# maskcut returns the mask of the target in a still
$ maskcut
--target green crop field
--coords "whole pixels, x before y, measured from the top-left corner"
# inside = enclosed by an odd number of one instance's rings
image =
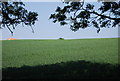
[[[2,41],[2,63],[3,73],[3,78],[15,76],[18,78],[19,78],[19,72],[22,76],[20,77],[23,77],[27,76],[27,78],[37,78],[41,76],[41,78],[48,78],[53,77],[55,78],[59,76],[60,77],[64,77],[65,79],[65,76],[70,78],[70,77],[74,78],[83,77],[88,77],[86,78],[92,77],[92,78],[100,76],[99,78],[103,77],[112,77],[110,76],[116,77],[115,75],[113,76],[112,74],[115,74],[116,70],[116,65],[118,65],[118,38],[104,38],[102,39],[84,39],[64,40],[9,40],[11,41],[7,40]],[[57,75],[55,76],[49,75],[51,74]],[[35,75],[30,75],[30,73],[34,74]],[[18,75],[14,74],[17,72]],[[79,74],[83,74],[84,75],[79,75]],[[93,73],[90,72],[92,71]]]

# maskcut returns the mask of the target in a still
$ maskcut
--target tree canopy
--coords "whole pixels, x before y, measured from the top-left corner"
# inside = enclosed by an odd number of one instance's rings
[[[97,5],[100,7],[97,9],[96,9],[94,4],[90,3],[86,3],[85,0],[79,1],[81,0],[65,0],[62,2],[66,5],[62,8],[58,6],[54,13],[48,18],[51,19],[52,19],[54,23],[59,22],[61,26],[68,25],[70,25],[70,29],[73,31],[76,31],[80,29],[80,28],[83,29],[94,26],[97,30],[97,32],[99,32],[101,28],[106,27],[113,27],[120,26],[120,1],[116,2],[118,1],[109,0],[109,2],[106,2],[106,0],[98,0],[98,3],[101,3],[101,5]],[[5,28],[5,27],[9,29],[9,30],[13,35],[13,30],[15,29],[18,24],[27,25],[31,27],[33,31],[33,28],[30,26],[34,25],[37,20],[37,18],[38,14],[35,12],[29,11],[26,9],[25,8],[25,4],[22,2],[14,2],[6,0],[6,2],[1,2],[0,5],[0,14],[2,21],[0,23],[0,28]],[[5,0],[0,0],[0,1],[4,1]]]
[[[0,28],[2,28],[7,27],[12,34],[13,34],[13,30],[15,29],[18,24],[26,25],[30,26],[34,25],[36,20],[37,20],[37,18],[38,14],[36,12],[28,11],[29,10],[25,9],[25,4],[23,2],[19,2],[5,1],[7,2],[2,2],[0,3],[1,7],[1,14],[2,20]],[[33,31],[33,29],[31,26],[32,29]]]
[[[120,26],[120,1],[116,2],[117,1],[113,2],[105,2],[105,0],[98,0],[98,3],[102,3],[101,4],[97,10],[95,7],[96,6],[91,3],[85,3],[85,0],[82,1],[78,0],[66,0],[62,2],[65,4],[64,8],[62,8],[58,6],[56,10],[55,9],[55,13],[51,14],[52,15],[48,18],[51,19],[52,19],[54,23],[59,22],[61,26],[63,26],[69,24],[72,31],[76,31],[80,29],[80,28],[82,29],[86,29],[84,28],[90,27],[92,26],[96,28],[98,33],[99,33],[100,29],[104,27],[113,27]]]

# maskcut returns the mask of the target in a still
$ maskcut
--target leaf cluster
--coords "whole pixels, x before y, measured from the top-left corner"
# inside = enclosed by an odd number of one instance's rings
[[[38,14],[36,12],[32,12],[25,9],[25,4],[22,2],[2,2],[1,4],[2,8],[1,6],[2,15],[1,13],[2,19],[2,23],[1,28],[6,27],[9,29],[12,34],[13,34],[13,29],[15,29],[17,25],[22,23],[22,25],[26,25],[31,26],[35,24],[35,22],[37,19]]]
[[[102,2],[98,9],[96,9],[94,5],[90,3],[86,3],[86,5],[84,1],[82,2],[78,2],[68,1],[70,2],[65,2],[66,6],[65,4],[64,8],[58,7],[57,8],[54,14],[51,14],[50,18],[48,19],[52,19],[54,23],[58,22],[63,26],[69,24],[72,31],[76,31],[80,29],[81,28],[83,29],[88,27],[92,27],[92,26],[96,28],[97,28],[97,32],[99,33],[100,29],[104,27],[115,27],[120,25],[120,1],[118,2]]]

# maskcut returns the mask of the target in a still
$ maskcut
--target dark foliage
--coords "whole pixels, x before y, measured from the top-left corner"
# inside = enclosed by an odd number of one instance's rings
[[[38,14],[36,12],[32,12],[27,10],[23,7],[26,5],[22,3],[24,2],[14,2],[10,1],[12,2],[2,2],[0,5],[1,5],[1,9],[2,15],[1,13],[2,19],[1,27],[0,28],[2,28],[7,27],[12,34],[13,34],[13,31],[18,24],[26,25],[31,26],[35,24],[35,22],[37,19]]]
[[[6,80],[11,80],[13,79],[18,81],[30,79],[34,79],[44,81],[53,80],[51,81],[56,80],[61,80],[59,81],[68,80],[78,80],[80,81],[82,79],[87,79],[91,80],[93,79],[97,79],[102,80],[100,79],[106,80],[104,79],[110,80],[108,79],[113,79],[115,80],[119,78],[118,73],[119,72],[118,67],[119,67],[118,65],[104,64],[96,63],[92,63],[88,61],[81,61],[73,62],[75,61],[72,61],[68,62],[63,63],[65,62],[63,62],[49,65],[37,66],[24,66],[20,68],[11,67],[9,68],[5,68],[2,70],[2,74],[3,80],[8,79]]]
[[[106,27],[113,27],[120,26],[120,1],[118,2],[102,2],[100,7],[97,10],[91,2],[91,4],[89,3],[86,4],[83,0],[83,2],[79,2],[80,1],[76,2],[73,1],[75,0],[69,0],[66,2],[64,2],[65,4],[64,8],[57,7],[57,8],[54,14],[50,14],[52,15],[48,18],[51,19],[52,19],[54,23],[59,22],[61,26],[69,24],[72,31],[76,31],[80,29],[81,27],[82,29],[93,26],[96,28],[97,28],[97,32],[99,32],[101,28]],[[103,1],[101,0],[102,1],[97,1],[99,2]]]
[[[64,40],[64,38],[59,38],[59,40]]]

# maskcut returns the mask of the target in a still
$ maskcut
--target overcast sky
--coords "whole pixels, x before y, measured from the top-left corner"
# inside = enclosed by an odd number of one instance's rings
[[[1,30],[0,29],[0,34],[2,31],[2,39],[12,38],[23,39],[57,39],[61,37],[65,38],[66,39],[72,39],[89,38],[109,38],[118,37],[118,27],[114,28],[107,28],[101,29],[100,33],[98,34],[95,28],[93,27],[88,28],[83,30],[84,29],[81,29],[76,32],[71,31],[69,25],[65,26],[62,26],[62,27],[57,23],[54,24],[52,21],[53,20],[48,20],[49,17],[52,12],[53,14],[57,6],[59,6],[63,7],[65,5],[61,2],[25,2],[26,6],[26,7],[28,10],[37,12],[39,14],[38,19],[38,20],[35,25],[34,27],[33,25],[33,27],[35,31],[35,33],[32,33],[32,31],[30,27],[28,26],[22,27],[22,25],[18,25],[15,31],[14,30],[14,34],[12,37],[9,31],[7,31],[9,30],[5,28]],[[100,5],[95,2],[94,3],[96,8]]]

